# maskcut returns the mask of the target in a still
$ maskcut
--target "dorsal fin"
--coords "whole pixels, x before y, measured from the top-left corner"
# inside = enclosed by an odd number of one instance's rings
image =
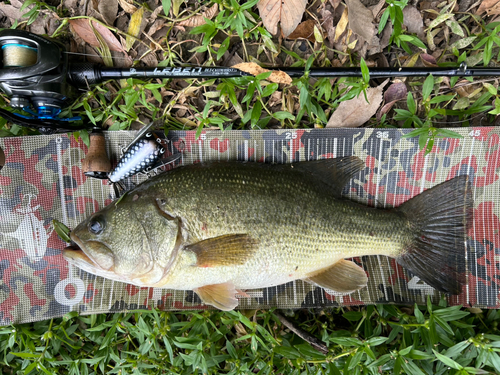
[[[312,176],[313,177],[320,180],[332,188],[334,196],[341,198],[342,191],[346,184],[353,178],[355,174],[362,170],[365,166],[364,162],[357,156],[348,156],[346,157],[342,157],[330,159],[293,163],[292,167]]]

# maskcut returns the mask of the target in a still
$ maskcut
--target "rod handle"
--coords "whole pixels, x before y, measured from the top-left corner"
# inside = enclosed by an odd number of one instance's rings
[[[86,176],[101,179],[106,179],[111,169],[111,163],[106,152],[106,144],[104,134],[99,131],[93,131],[90,135],[90,144],[87,155],[82,162],[82,168],[83,172]]]
[[[87,89],[91,85],[96,84],[102,82],[101,67],[97,65],[89,63],[77,63],[69,65],[68,73],[68,77],[69,83],[78,88]]]

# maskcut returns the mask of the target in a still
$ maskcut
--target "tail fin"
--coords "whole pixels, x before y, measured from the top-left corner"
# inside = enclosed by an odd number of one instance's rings
[[[431,286],[440,291],[453,294],[460,294],[465,283],[466,251],[465,243],[468,229],[472,222],[473,214],[473,200],[471,188],[468,176],[464,175],[452,179],[422,193],[400,206],[397,210],[405,214],[409,221],[415,236],[395,260]]]

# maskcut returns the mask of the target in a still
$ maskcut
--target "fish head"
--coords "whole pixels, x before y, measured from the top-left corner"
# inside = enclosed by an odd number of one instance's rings
[[[175,257],[180,234],[179,219],[162,215],[154,201],[149,202],[144,200],[132,202],[129,196],[124,199],[117,204],[112,203],[100,211],[90,216],[72,230],[70,236],[75,245],[66,248],[63,252],[63,256],[72,264],[88,272],[114,280],[130,283],[141,286],[152,286],[164,277],[171,265]]]

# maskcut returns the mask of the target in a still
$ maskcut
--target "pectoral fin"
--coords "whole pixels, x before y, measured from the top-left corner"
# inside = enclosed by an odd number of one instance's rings
[[[232,310],[238,305],[238,301],[236,297],[237,291],[232,281],[220,284],[208,285],[198,288],[194,289],[194,290],[205,304],[211,305],[221,310],[226,311]]]
[[[331,267],[321,270],[308,278],[305,281],[311,282],[328,289],[343,293],[351,293],[366,286],[368,279],[364,270],[353,262],[342,259]]]
[[[257,249],[258,242],[254,240],[247,234],[233,234],[229,235],[225,235],[204,240],[186,247],[184,251],[190,251],[196,254],[196,266],[201,267],[227,266],[244,264],[247,260]]]

